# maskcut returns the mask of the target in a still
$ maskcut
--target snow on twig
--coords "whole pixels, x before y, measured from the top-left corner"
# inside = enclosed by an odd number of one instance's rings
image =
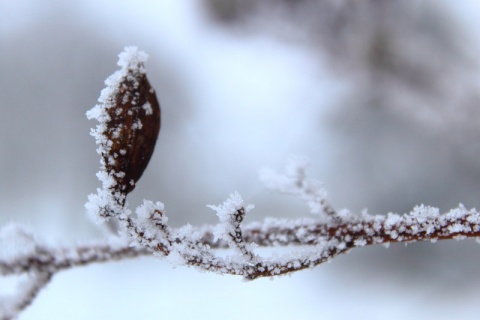
[[[189,225],[178,228],[169,227],[164,204],[145,200],[132,214],[125,199],[142,174],[153,151],[160,124],[159,104],[146,78],[144,64],[146,55],[135,48],[127,48],[120,56],[120,70],[106,80],[107,88],[102,92],[98,105],[88,112],[87,117],[97,119],[100,123],[93,131],[101,158],[101,170],[97,175],[103,184],[96,195],[90,195],[86,208],[97,220],[115,219],[119,225],[119,235],[106,241],[61,247],[52,247],[36,239],[31,232],[18,225],[10,225],[0,229],[0,238],[21,242],[18,251],[0,256],[0,276],[27,275],[27,279],[13,296],[0,298],[0,314],[3,319],[11,319],[28,306],[56,273],[77,266],[149,255],[167,259],[174,264],[192,266],[204,271],[241,276],[248,280],[282,275],[317,266],[352,249],[368,245],[398,242],[431,241],[480,237],[480,213],[473,209],[468,210],[462,205],[442,215],[437,208],[422,205],[415,207],[409,214],[399,215],[390,213],[386,215],[355,215],[345,210],[337,211],[326,201],[326,191],[318,180],[309,178],[306,173],[309,162],[305,157],[292,157],[281,174],[271,169],[264,169],[259,176],[270,189],[297,196],[306,201],[314,216],[309,218],[289,219],[268,218],[263,221],[242,225],[245,216],[254,206],[245,206],[242,197],[235,192],[222,204],[209,206],[218,215],[219,223],[214,226],[196,227]],[[294,250],[282,256],[263,257],[254,252],[256,247],[274,247],[294,245]],[[233,255],[219,256],[214,249],[230,249]]]
[[[340,222],[341,218],[336,212],[334,208],[329,204],[326,198],[326,191],[319,180],[307,178],[306,169],[310,166],[310,162],[308,158],[301,156],[291,156],[288,161],[285,167],[284,173],[278,173],[274,170],[270,168],[265,168],[260,171],[260,179],[269,189],[283,193],[297,196],[306,201],[312,213],[316,215],[324,215],[328,218],[336,222]]]
[[[246,213],[253,209],[253,205],[248,206],[245,208],[243,204],[243,200],[239,194],[235,192],[222,204],[217,206],[211,205],[207,206],[214,210],[219,218],[220,222],[215,231],[214,235],[219,239],[225,240],[230,247],[236,249],[240,255],[242,255],[248,262],[252,263],[256,262],[257,258],[253,251],[252,245],[245,242],[242,233],[240,226],[244,218]]]
[[[439,214],[437,209],[426,206],[417,206],[409,213],[404,215],[390,214],[386,216],[382,215],[350,215],[347,221],[339,225],[329,225],[310,218],[293,219],[277,219],[269,218],[261,222],[256,222],[245,225],[242,229],[242,234],[244,241],[262,247],[290,246],[292,245],[309,247],[317,245],[320,240],[331,240],[350,248],[361,247],[365,245],[400,242],[433,241],[451,239],[475,238],[480,236],[480,213],[474,209],[466,209],[462,205],[444,214]],[[54,266],[61,270],[92,263],[110,261],[152,254],[143,246],[131,246],[129,242],[118,240],[113,241],[101,242],[63,247],[44,247],[42,251],[27,252],[17,256],[0,259],[0,275],[14,275],[37,270],[44,271]],[[198,227],[189,226],[176,229],[170,229],[170,233],[180,239],[185,238],[188,233],[195,233],[195,239],[211,249],[221,249],[228,248],[228,244],[215,236],[218,226],[210,226]],[[162,248],[161,244],[156,248]]]
[[[41,273],[37,272],[32,272],[27,279],[19,283],[16,294],[0,297],[0,319],[13,319],[22,311],[31,304],[38,294],[50,281],[53,275],[52,273],[48,272]]]

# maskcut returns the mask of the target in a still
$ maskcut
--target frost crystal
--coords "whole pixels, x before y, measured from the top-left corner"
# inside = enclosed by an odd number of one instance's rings
[[[213,205],[206,205],[210,208],[216,212],[221,222],[229,222],[231,218],[232,213],[242,208],[244,203],[241,195],[237,192],[233,192],[225,202],[217,206]],[[246,209],[247,212],[253,209],[253,205],[249,205]]]
[[[145,111],[146,115],[150,115],[153,114],[153,110],[151,105],[149,104],[151,103],[146,102],[142,107]]]

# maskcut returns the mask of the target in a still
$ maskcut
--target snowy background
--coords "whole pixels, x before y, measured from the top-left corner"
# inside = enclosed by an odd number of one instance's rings
[[[97,123],[87,120],[84,113],[95,104],[106,78],[116,70],[117,55],[125,46],[136,45],[150,55],[146,70],[162,106],[162,126],[154,157],[128,202],[136,207],[144,198],[164,202],[172,225],[216,223],[216,214],[205,206],[222,202],[232,191],[238,191],[247,202],[257,205],[246,221],[258,220],[265,216],[296,217],[309,214],[302,201],[272,194],[263,188],[256,173],[265,165],[280,169],[290,154],[304,154],[312,159],[311,175],[324,181],[333,205],[359,212],[367,207],[370,213],[405,212],[422,203],[447,211],[462,202],[466,207],[479,207],[480,169],[480,108],[479,37],[480,5],[474,0],[450,1],[361,1],[277,1],[216,1],[122,1],[0,0],[0,206],[0,222],[21,221],[52,243],[71,243],[104,236],[87,218],[84,207],[88,194],[96,191],[99,160],[89,129]],[[238,278],[200,273],[191,269],[171,267],[167,262],[146,258],[74,269],[58,275],[19,319],[115,319],[120,318],[213,319],[276,318],[366,319],[475,318],[479,311],[478,275],[480,271],[480,247],[472,241],[358,249],[316,269],[273,280],[261,279],[248,284]],[[0,280],[0,293],[8,292],[11,281]]]

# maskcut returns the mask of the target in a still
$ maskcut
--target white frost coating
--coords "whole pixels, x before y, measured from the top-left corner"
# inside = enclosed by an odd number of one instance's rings
[[[131,130],[138,130],[136,129],[141,130],[143,126],[143,125],[140,120],[137,120],[137,122],[133,123],[131,128],[133,129]]]
[[[158,202],[154,203],[153,201],[145,200],[144,199],[144,203],[136,209],[136,213],[140,221],[148,220],[153,212],[157,210],[158,211],[163,212],[164,210],[164,204],[160,202]],[[163,219],[165,223],[167,223],[169,218],[165,217]]]
[[[423,205],[415,206],[410,215],[413,217],[420,223],[423,223],[429,220],[438,218],[440,215],[439,209],[435,207],[427,206]]]
[[[234,232],[232,222],[233,216],[237,210],[244,208],[244,202],[241,196],[238,192],[233,192],[226,201],[221,204],[217,205],[207,205],[207,207],[215,211],[219,219],[220,223],[215,229],[213,233],[216,239],[224,239],[228,241],[229,238],[228,233]],[[246,212],[250,211],[254,207],[251,205],[245,208]]]
[[[144,65],[148,58],[147,54],[136,47],[126,47],[123,52],[119,54],[118,66],[121,68],[105,80],[106,87],[102,90],[98,101],[99,103],[86,113],[87,119],[96,119],[99,123],[96,128],[91,130],[91,134],[95,139],[98,147],[97,151],[101,156],[101,171],[96,175],[102,183],[102,189],[97,189],[97,194],[88,196],[88,201],[85,206],[90,217],[94,218],[97,223],[105,220],[108,215],[104,212],[107,208],[113,212],[127,215],[130,213],[113,198],[110,191],[116,186],[116,181],[113,177],[125,174],[121,172],[110,172],[110,176],[106,171],[106,165],[104,155],[109,155],[113,142],[108,140],[106,136],[107,124],[111,120],[108,114],[108,110],[115,107],[115,101],[121,84],[128,76],[128,80],[134,80],[131,74],[141,75],[146,73]],[[139,121],[133,124],[134,129],[141,129],[143,124]],[[115,162],[115,158],[111,157],[108,160],[111,165]],[[117,199],[121,199],[125,196],[119,194]],[[128,94],[123,98],[128,100]],[[138,83],[134,84],[134,86],[138,86]],[[116,136],[114,131],[113,136]]]
[[[159,245],[166,248],[169,248],[169,241],[168,237],[171,230],[167,225],[168,219],[164,213],[164,204],[160,202],[155,203],[144,199],[144,203],[136,209],[137,219],[132,221],[124,227],[121,231],[126,238],[131,240],[131,244],[134,246],[150,248],[151,250],[155,248]],[[135,225],[135,229],[129,229],[129,224],[133,224]]]
[[[385,226],[391,228],[402,222],[402,218],[400,215],[392,213],[388,213],[387,218],[385,221]]]
[[[0,228],[0,258],[7,258],[11,259],[20,256],[29,254],[35,251],[38,241],[34,236],[32,232],[25,227],[16,223],[10,223]]]
[[[138,48],[134,46],[125,47],[123,52],[119,54],[119,59],[117,63],[122,69],[133,68],[138,68],[138,65],[142,67],[138,70],[142,73],[145,73],[144,64],[148,59],[149,56],[143,51],[138,51]]]
[[[213,205],[207,205],[207,207],[215,211],[221,222],[230,222],[231,216],[234,213],[238,210],[244,207],[244,203],[242,197],[238,192],[233,192],[235,193],[230,194],[229,198],[223,203],[217,206]],[[245,207],[246,212],[250,211],[255,206],[251,205],[247,205],[249,206]]]
[[[361,247],[366,246],[367,244],[367,240],[363,239],[356,239],[353,243],[356,245],[354,246]]]
[[[288,160],[283,175],[270,168],[265,168],[260,171],[259,176],[261,181],[270,189],[284,193],[297,195],[301,193],[302,184],[306,177],[305,172],[309,165],[309,161],[306,157],[296,156],[291,156]]]
[[[321,214],[325,211],[326,205],[326,191],[323,187],[321,182],[315,179],[309,179],[306,175],[306,170],[310,164],[308,157],[298,156],[291,156],[288,161],[285,167],[284,173],[278,173],[274,170],[269,168],[262,169],[259,174],[260,179],[268,188],[279,192],[298,196],[307,202],[312,214]]]
[[[234,218],[234,214],[239,210],[243,208],[245,209],[245,213],[249,211],[255,206],[250,205],[245,208],[243,200],[241,196],[238,192],[233,192],[225,202],[217,206],[213,205],[207,205],[207,207],[215,211],[221,223],[215,228],[214,232],[214,236],[218,239],[223,239],[228,240],[228,233],[233,232],[234,227],[232,224]]]
[[[185,266],[186,264],[186,262],[183,256],[177,251],[172,251],[166,258],[167,261],[174,267],[181,266]]]
[[[242,197],[237,191],[229,196],[229,198],[223,203],[217,206],[209,205],[208,207],[214,210],[219,218],[220,222],[214,229],[213,234],[216,239],[222,239],[226,241],[230,247],[234,249],[239,254],[228,259],[239,262],[246,260],[253,264],[259,259],[253,252],[256,246],[252,244],[245,243],[242,237],[242,233],[240,225],[244,218],[245,214],[253,208],[254,205],[244,206]]]

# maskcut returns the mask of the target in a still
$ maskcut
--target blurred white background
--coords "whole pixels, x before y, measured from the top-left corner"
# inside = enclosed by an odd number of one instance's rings
[[[480,207],[480,144],[479,36],[480,6],[476,0],[450,1],[269,1],[234,0],[130,1],[0,0],[0,199],[0,224],[16,220],[33,228],[38,236],[52,243],[65,244],[105,237],[88,219],[83,208],[88,194],[96,191],[99,160],[89,129],[97,124],[87,120],[84,113],[95,104],[105,80],[116,68],[117,55],[125,46],[136,45],[150,55],[146,70],[162,106],[162,127],[153,159],[129,200],[133,207],[145,198],[164,202],[172,225],[216,223],[215,214],[204,205],[221,203],[232,191],[238,191],[247,202],[257,205],[247,220],[259,220],[265,216],[298,217],[308,214],[306,206],[298,200],[269,193],[258,182],[257,173],[262,166],[281,167],[290,154],[308,155],[312,161],[311,175],[324,181],[333,205],[358,212],[367,207],[370,213],[405,212],[422,203],[439,207],[443,212],[462,203],[467,207]],[[152,319],[256,318],[387,319],[454,318],[474,319],[480,310],[477,275],[480,271],[480,247],[472,241],[359,249],[318,268],[271,281],[267,279],[246,283],[238,278],[200,273],[193,269],[173,268],[166,262],[147,258],[75,269],[59,274],[19,319]]]

